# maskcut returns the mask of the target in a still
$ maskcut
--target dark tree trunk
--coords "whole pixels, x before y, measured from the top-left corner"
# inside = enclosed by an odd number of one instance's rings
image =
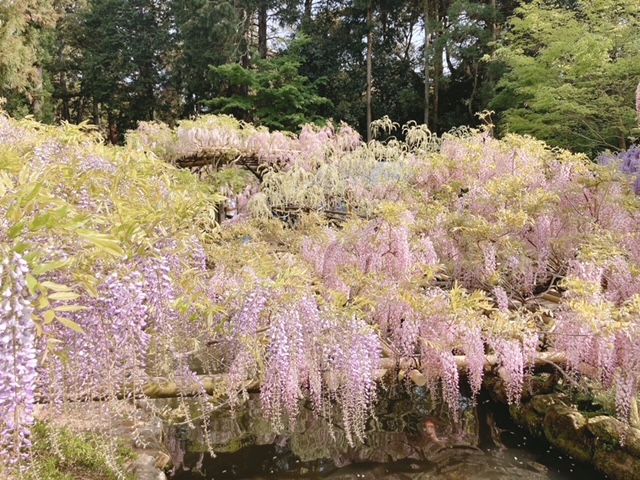
[[[430,104],[429,100],[430,92],[430,64],[429,55],[430,41],[429,37],[430,33],[429,28],[429,0],[424,0],[424,22],[425,26],[424,33],[425,40],[424,41],[424,75],[425,79],[424,92],[425,99],[424,108],[424,123],[429,129]]]
[[[620,150],[623,151],[627,149],[626,143],[626,139],[625,132],[621,130],[619,132],[618,141]]]
[[[241,59],[240,60],[243,68],[249,68],[250,62],[249,50],[251,42],[251,29],[253,13],[243,9],[243,27],[242,38],[240,42]]]
[[[493,10],[492,15],[492,22],[491,26],[492,34],[492,40],[496,43],[498,36],[497,13],[497,5],[496,0],[492,0],[491,2]]]
[[[473,63],[473,88],[469,99],[468,110],[471,121],[474,117],[474,107],[475,97],[477,93],[478,89],[479,79],[479,69],[478,62],[474,60]]]
[[[434,131],[438,131],[439,115],[439,98],[440,80],[442,73],[442,64],[443,48],[439,40],[441,35],[441,21],[439,0],[436,0],[434,4],[435,8],[434,16],[436,27],[434,32],[435,34],[434,44],[435,48],[434,55],[434,87],[433,110],[433,121]]]
[[[107,118],[107,141],[115,146],[118,142],[118,132],[117,121],[112,111],[108,111]]]
[[[31,102],[31,109],[33,114],[37,120],[42,120],[43,112],[43,102],[42,98],[43,94],[43,69],[41,65],[38,65],[36,68],[37,75],[36,79],[36,83]]]
[[[366,60],[367,68],[367,82],[366,93],[367,115],[366,121],[367,125],[367,142],[371,142],[372,138],[371,124],[372,122],[372,64],[373,42],[372,8],[371,0],[368,1],[367,8],[367,56]]]
[[[100,124],[100,118],[99,105],[98,101],[94,99],[93,102],[92,112],[93,120],[93,124],[99,126]]]
[[[249,52],[251,41],[251,30],[253,14],[245,10],[243,13],[244,16],[243,21],[243,34],[240,46],[240,49],[242,53],[240,61],[243,68],[248,69],[250,66],[250,59]],[[248,96],[248,86],[244,85],[240,87],[240,94],[244,96]],[[242,115],[242,120],[247,121],[246,115]]]
[[[76,103],[75,122],[77,124],[81,123],[83,121],[84,117],[84,111],[86,104],[86,98],[83,94],[75,103]]]
[[[266,59],[268,54],[267,36],[268,32],[267,27],[268,14],[266,2],[262,1],[259,6],[258,11],[258,50],[260,58]]]
[[[305,0],[304,3],[304,14],[303,21],[307,22],[311,20],[312,10],[313,1],[311,0]]]
[[[70,122],[71,118],[70,108],[69,101],[69,96],[67,84],[66,72],[63,68],[60,73],[60,86],[62,94],[62,108],[61,117],[63,121]],[[60,49],[58,55],[58,60],[62,66],[63,64],[63,58],[62,49]]]

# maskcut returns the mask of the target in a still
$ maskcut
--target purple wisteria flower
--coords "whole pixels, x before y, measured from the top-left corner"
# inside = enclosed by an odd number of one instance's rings
[[[11,465],[23,462],[27,456],[26,450],[30,445],[29,437],[30,427],[33,421],[34,396],[37,374],[36,368],[35,327],[31,317],[32,310],[31,298],[26,281],[26,276],[29,271],[26,261],[16,252],[3,252],[4,256],[0,264],[0,440],[0,464]]]
[[[640,177],[639,173],[640,161],[640,145],[635,145],[626,150],[615,155],[609,154],[602,154],[597,158],[597,162],[602,165],[619,165],[619,170],[628,175],[635,177],[634,188],[636,194],[640,195]]]
[[[640,123],[640,83],[639,83],[636,90],[636,102],[635,102],[639,125]]]

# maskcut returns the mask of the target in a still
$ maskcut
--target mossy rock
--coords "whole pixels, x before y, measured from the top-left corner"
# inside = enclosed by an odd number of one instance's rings
[[[606,416],[598,416],[589,419],[587,427],[597,440],[601,443],[615,449],[621,448],[626,452],[640,460],[640,431],[627,425],[612,417]],[[621,434],[624,433],[622,445],[621,442]]]
[[[552,405],[547,411],[543,423],[544,432],[547,439],[552,445],[565,452],[578,461],[587,462],[591,462],[594,452],[594,439],[593,435],[587,428],[587,419],[580,413],[569,407],[562,405]]]
[[[557,395],[553,394],[537,395],[531,399],[530,404],[533,410],[539,414],[544,416],[551,407],[555,405],[561,404],[561,402]]]
[[[543,423],[544,415],[537,413],[530,403],[520,405],[511,405],[509,408],[509,412],[512,419],[516,424],[526,429],[531,433],[537,436],[542,436],[544,432],[543,429]]]
[[[520,426],[527,429],[531,433],[538,436],[543,436],[544,432],[543,423],[546,412],[554,405],[558,404],[559,400],[556,395],[539,395],[531,398],[529,402],[523,404],[513,405],[509,407],[510,416],[515,423]]]
[[[592,463],[596,468],[611,478],[617,480],[636,480],[640,478],[640,459],[620,449],[597,448],[593,456]]]
[[[599,442],[609,445],[613,447],[618,447],[620,443],[621,424],[614,418],[607,416],[598,416],[590,419],[589,418],[587,427],[589,430]]]

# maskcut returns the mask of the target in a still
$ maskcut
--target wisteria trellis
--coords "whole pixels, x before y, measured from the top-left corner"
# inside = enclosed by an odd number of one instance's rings
[[[240,402],[248,381],[259,379],[265,413],[279,430],[294,423],[301,400],[308,398],[318,414],[342,423],[350,443],[364,438],[367,418],[376,399],[381,356],[418,358],[429,387],[455,410],[458,405],[459,372],[454,356],[466,355],[471,389],[477,394],[482,380],[485,352],[495,352],[503,369],[509,401],[517,403],[543,329],[538,312],[526,308],[528,300],[549,287],[564,293],[551,332],[546,332],[553,347],[565,353],[570,371],[617,388],[619,416],[626,418],[637,391],[639,364],[640,265],[639,202],[633,191],[634,171],[627,164],[597,165],[582,157],[551,149],[531,139],[515,136],[496,141],[485,132],[459,131],[437,139],[420,127],[406,127],[406,141],[360,144],[349,129],[308,128],[297,138],[252,129],[223,118],[185,124],[176,134],[158,125],[145,125],[130,135],[128,148],[103,148],[91,135],[74,128],[45,128],[0,117],[0,239],[2,243],[0,345],[0,455],[5,466],[22,463],[28,453],[33,404],[37,399],[59,404],[69,399],[113,398],[159,375],[197,382],[197,371],[226,373],[230,405]],[[246,187],[238,216],[217,228],[214,205],[222,199],[187,172],[180,172],[154,156],[175,155],[175,139],[197,142],[193,149],[231,141],[257,149],[266,165],[263,185]],[[328,208],[343,212],[338,227],[322,216]],[[270,214],[274,208],[294,212],[284,220]]]

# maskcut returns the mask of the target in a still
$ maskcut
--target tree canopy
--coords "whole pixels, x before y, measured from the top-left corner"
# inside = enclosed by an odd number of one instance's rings
[[[580,2],[572,9],[561,8],[542,0],[538,0],[519,6],[509,23],[510,27],[495,54],[510,69],[498,83],[497,93],[490,105],[504,114],[501,128],[505,131],[528,133],[553,145],[591,154],[606,149],[626,149],[636,123],[634,96],[640,70],[640,40],[637,34],[640,24],[640,5],[636,2],[588,0]]]
[[[366,138],[368,120],[389,117],[402,124],[410,121],[425,122],[437,134],[461,125],[480,125],[476,113],[493,108],[498,132],[528,133],[555,145],[595,155],[605,149],[625,149],[636,134],[632,108],[638,69],[637,2],[629,0],[559,2],[500,0],[472,2],[465,0],[360,1],[170,0],[81,0],[52,2],[29,1],[13,2],[0,9],[0,95],[6,98],[6,111],[17,116],[31,114],[47,123],[61,121],[77,123],[88,120],[99,126],[112,142],[123,142],[127,131],[142,121],[156,119],[172,125],[195,114],[232,112],[242,119],[259,119],[272,128],[298,131],[305,121],[330,120],[350,123]]]

